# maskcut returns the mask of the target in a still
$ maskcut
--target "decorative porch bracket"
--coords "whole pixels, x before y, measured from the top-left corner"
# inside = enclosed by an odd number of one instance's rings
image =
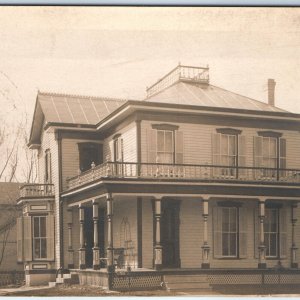
[[[86,252],[85,246],[84,229],[84,208],[82,204],[80,204],[79,207],[79,214],[80,232],[80,240],[79,259],[79,268],[81,269],[85,269],[86,267],[86,262],[85,258]]]
[[[161,243],[161,218],[161,198],[156,198],[155,200],[155,204],[154,209],[156,226],[155,227],[155,238],[154,255],[154,259],[155,269],[158,270],[162,268],[162,251],[163,251]]]
[[[93,269],[96,270],[100,269],[100,254],[98,236],[98,227],[99,215],[98,211],[99,205],[97,201],[95,200],[93,200],[93,215],[94,233],[94,238],[93,257]]]
[[[203,215],[202,213],[203,219],[203,231],[204,229],[203,236],[203,244],[201,248],[202,248],[202,263],[201,267],[204,269],[206,269],[210,268],[210,264],[209,257],[210,247],[208,244],[208,214],[209,216],[208,207],[208,197],[202,197],[203,201]]]
[[[292,204],[292,208],[291,206],[292,212],[292,216],[291,220],[292,224],[292,240],[291,255],[291,259],[292,259],[291,263],[291,267],[294,268],[298,268],[297,255],[296,256],[297,252],[298,248],[297,248],[295,240],[295,227],[297,220],[297,219],[295,216],[295,209],[297,208],[297,204]]]
[[[260,243],[258,248],[259,252],[259,259],[258,268],[262,269],[266,268],[266,249],[264,237],[264,228],[265,210],[265,203],[266,199],[264,198],[260,198],[259,201],[259,212],[260,230]]]

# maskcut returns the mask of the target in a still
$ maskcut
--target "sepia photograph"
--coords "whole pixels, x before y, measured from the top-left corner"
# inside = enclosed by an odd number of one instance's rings
[[[126,296],[289,296],[300,297],[300,77],[300,7],[211,7],[75,6],[0,6],[0,296]]]

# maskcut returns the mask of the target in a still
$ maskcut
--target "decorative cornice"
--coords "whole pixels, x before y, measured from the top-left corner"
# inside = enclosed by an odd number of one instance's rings
[[[231,128],[218,128],[216,129],[217,133],[232,135],[238,135],[242,133],[242,130]]]
[[[178,125],[168,124],[152,124],[152,129],[163,130],[167,130],[174,131],[179,129],[179,126]]]
[[[260,136],[265,137],[271,137],[278,138],[282,137],[282,133],[274,131],[259,131],[256,133]]]

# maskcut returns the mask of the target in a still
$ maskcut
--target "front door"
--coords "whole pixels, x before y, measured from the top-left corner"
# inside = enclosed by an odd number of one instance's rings
[[[161,242],[163,250],[162,264],[164,268],[176,268],[180,267],[179,229],[180,221],[179,217],[180,209],[180,201],[176,200],[168,199],[163,199],[162,202],[161,232]]]

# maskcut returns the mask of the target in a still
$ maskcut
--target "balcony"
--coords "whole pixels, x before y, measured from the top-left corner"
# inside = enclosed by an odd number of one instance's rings
[[[20,198],[39,198],[50,197],[54,197],[54,185],[52,184],[25,184],[27,185],[23,185],[20,189]]]
[[[255,167],[239,167],[212,165],[169,164],[147,163],[138,163],[126,162],[122,163],[116,162],[106,162],[78,175],[67,180],[68,182],[68,189],[72,189],[92,182],[98,179],[122,179],[126,178],[141,179],[173,180],[226,181],[255,182],[268,183],[272,182],[287,183],[300,183],[300,170],[294,169],[261,168]]]

